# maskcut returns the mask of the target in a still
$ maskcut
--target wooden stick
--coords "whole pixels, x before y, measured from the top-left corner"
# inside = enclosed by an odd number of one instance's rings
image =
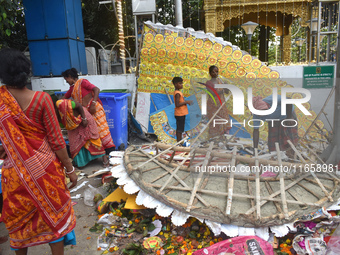
[[[198,178],[197,178],[191,194],[191,196],[187,207],[186,210],[188,212],[190,211],[195,197],[197,191],[201,181],[203,175],[203,171],[200,171]],[[211,152],[213,148],[214,142],[211,142],[209,146],[209,148],[202,166],[203,168],[207,166],[211,156]]]
[[[289,190],[286,191],[297,201],[301,203],[300,205],[301,207],[303,202],[294,194],[294,193]],[[304,206],[306,206],[305,204]]]
[[[144,165],[152,161],[161,155],[169,151],[174,147],[187,139],[188,138],[183,138],[182,140],[173,145],[167,149],[163,151],[157,155],[156,155],[152,157],[148,160],[140,165],[138,165],[135,169],[141,168]]]
[[[322,190],[331,202],[333,202],[333,199],[323,185],[319,179],[314,172],[315,171],[310,171],[310,172],[314,178],[315,179]],[[306,162],[300,153],[293,144],[290,140],[287,140],[287,141],[291,147],[298,156],[303,163],[307,163]]]
[[[223,196],[227,197],[229,193],[225,192],[221,192],[217,191],[207,190],[198,189],[196,193],[200,193],[218,196]],[[308,206],[320,206],[320,204],[314,203],[306,202],[291,200],[287,200],[287,203]],[[190,191],[193,189],[189,187],[188,187],[168,186],[167,185],[167,189],[185,191]],[[263,196],[260,198],[266,202],[273,201],[281,202],[281,198],[277,198],[271,197],[274,193],[269,196],[265,197]],[[251,199],[255,199],[255,196],[251,195],[248,195],[235,193],[234,192],[233,197],[237,197]],[[155,188],[159,188],[162,186],[159,184],[152,184],[150,186]]]
[[[253,194],[250,180],[248,178],[247,182],[248,180],[248,185],[249,195],[252,195]],[[255,206],[254,199],[250,199],[251,207],[254,207]]]
[[[210,154],[214,157],[222,158],[227,159],[232,159],[232,154],[224,153],[214,151]],[[243,156],[237,155],[235,160],[245,163],[250,163],[254,164],[255,160],[256,159]],[[268,165],[277,166],[279,165],[277,161],[263,159],[259,158],[259,163],[264,165]],[[172,150],[177,151],[190,152],[193,148],[175,146],[174,148],[172,145]],[[282,166],[293,167],[300,168],[298,167],[302,167],[306,164],[297,164],[286,162],[282,162]],[[169,148],[170,145],[169,145],[162,143],[156,142],[155,145],[156,146],[161,149],[165,149]],[[205,154],[207,153],[207,150],[202,148],[197,148],[196,153]]]
[[[229,141],[230,142],[242,128],[242,125],[240,125],[240,126],[235,132],[226,142],[227,145]],[[246,120],[246,123],[252,116],[251,114]]]
[[[321,197],[313,191],[304,185],[300,183],[296,184],[298,185],[310,193],[314,196],[319,200],[322,198],[323,197]]]
[[[226,101],[221,104],[221,105],[211,118],[208,122],[203,128],[197,136],[196,136],[191,144],[194,145],[200,136],[202,135],[209,125],[212,120],[213,122],[213,120],[215,117],[226,103],[227,101],[226,99]],[[228,100],[230,96],[229,94],[228,98]]]
[[[172,191],[172,189],[168,187],[166,188],[167,190],[167,191],[163,193],[166,194]],[[191,173],[189,173],[185,175],[182,180],[184,181],[190,174]],[[174,184],[173,182],[173,186],[177,186],[179,183],[177,180]]]
[[[302,139],[304,139],[307,135],[313,126],[316,121],[317,121],[324,110],[324,109],[328,103],[331,98],[332,95],[335,90],[335,85],[330,92],[322,108],[319,113],[308,128],[304,135]]]
[[[227,202],[226,213],[228,216],[231,212],[232,198],[233,194],[234,180],[234,171],[231,171],[230,174],[228,185],[228,193]],[[234,168],[236,164],[236,159],[237,149],[236,145],[233,150],[233,155],[232,160],[230,165],[233,169]]]
[[[273,190],[269,183],[270,182],[265,182],[266,187],[268,191],[269,195],[273,193]],[[273,202],[278,212],[279,211],[280,213],[284,213],[283,212],[280,206],[279,202],[273,201],[275,202]]]
[[[285,185],[285,190],[289,189],[290,188],[300,181],[306,177],[307,177],[311,174],[309,173],[306,174],[300,177],[293,182],[286,186]],[[253,207],[251,208],[244,214],[248,215],[255,211],[256,209],[256,207]],[[268,197],[273,198],[278,195],[281,194],[281,191],[277,191],[275,192]],[[266,201],[262,201],[260,205],[261,206],[262,206],[268,202]],[[264,200],[264,198],[261,199]]]
[[[172,161],[175,155],[176,151],[173,151],[173,152],[169,159],[169,163],[168,163],[169,165]]]
[[[305,178],[305,180],[313,184],[318,184],[316,181],[308,178]],[[323,184],[326,189],[331,190],[333,189],[329,186],[324,184]]]
[[[280,188],[282,203],[285,217],[287,220],[289,216],[288,213],[288,209],[286,199],[286,195],[284,187],[285,187],[284,181],[284,177],[283,172],[281,167],[280,170],[280,177],[279,175],[280,181]],[[280,165],[281,164],[282,164],[280,148],[279,147],[279,143],[277,142],[276,141],[275,145],[277,153],[277,159]]]
[[[180,168],[180,166],[181,166],[187,161],[190,156],[190,154],[189,152],[186,156],[181,162],[178,166],[178,167],[175,168],[175,170],[173,170],[170,176],[163,185],[160,189],[159,192],[162,192],[164,189],[172,179],[175,174],[177,173]]]
[[[141,172],[143,173],[146,172],[157,169],[158,168],[160,167],[158,166],[155,167],[147,169],[145,169]],[[130,163],[130,162],[129,161],[129,163]]]
[[[305,144],[301,141],[302,146],[303,146],[309,150],[312,154],[318,158],[322,164],[326,164],[325,163],[313,150],[309,148],[309,146]],[[340,180],[337,176],[332,173],[328,171],[327,170],[327,174],[334,178],[335,179],[340,182]]]
[[[255,162],[256,172],[255,177],[256,175],[255,184],[255,188],[256,206],[256,211],[257,219],[259,219],[261,218],[261,214],[260,195],[260,173],[258,157],[258,153],[257,148],[254,149],[255,155]]]
[[[172,172],[172,170],[167,168],[167,167],[158,161],[154,159],[153,158],[153,162],[154,162],[159,165],[164,169],[171,174]],[[173,176],[181,183],[179,184],[181,184],[185,187],[189,188],[189,187],[181,178],[176,175]],[[207,203],[201,196],[197,195],[197,197],[205,206],[209,206],[211,205]],[[145,152],[143,150],[142,152],[144,153],[149,157],[151,158],[151,156]]]

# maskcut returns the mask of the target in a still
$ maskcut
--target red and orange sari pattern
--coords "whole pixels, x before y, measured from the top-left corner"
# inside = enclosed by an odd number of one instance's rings
[[[84,147],[89,151],[91,155],[104,155],[105,151],[102,145],[101,139],[100,139],[96,122],[92,116],[84,106],[84,110],[85,116],[88,121],[88,125],[85,127],[81,125],[82,120],[80,116],[76,117],[73,112],[72,100],[64,99],[57,101],[56,105],[60,114],[61,120],[63,124],[68,131],[68,136],[70,148],[71,157],[74,158],[78,154],[82,147]]]
[[[56,240],[72,231],[76,223],[75,217],[71,202],[70,194],[65,182],[65,176],[63,167],[53,151],[52,151],[46,138],[46,132],[43,126],[28,119],[16,101],[4,85],[0,89],[0,138],[7,154],[2,171],[3,209],[2,214],[4,223],[9,232],[11,247],[18,249],[50,242]]]
[[[106,119],[106,115],[103,107],[101,103],[97,101],[96,104],[96,110],[95,114],[92,115],[95,120],[97,124],[99,135],[102,142],[102,144],[105,149],[115,147],[111,135],[108,124]],[[83,79],[78,79],[74,86],[72,94],[72,98],[76,101],[82,104],[82,98],[83,100],[81,89],[81,83]],[[91,100],[87,106],[88,110],[92,101]]]

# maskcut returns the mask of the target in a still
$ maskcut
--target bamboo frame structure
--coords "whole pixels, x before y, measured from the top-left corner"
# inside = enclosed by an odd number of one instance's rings
[[[290,222],[303,215],[313,212],[323,206],[328,206],[339,196],[340,192],[338,187],[339,179],[333,172],[327,174],[309,171],[308,165],[314,163],[307,158],[289,141],[291,146],[301,163],[282,162],[280,147],[276,143],[276,160],[266,160],[258,156],[256,149],[254,157],[247,157],[239,154],[236,145],[230,153],[222,152],[218,146],[211,142],[205,148],[199,147],[191,148],[164,144],[155,142],[145,148],[153,149],[159,153],[152,155],[143,150],[143,146],[131,146],[125,151],[124,163],[129,175],[141,189],[159,201],[175,209],[201,219],[206,219],[216,222],[247,227],[269,226],[278,225]],[[263,165],[276,166],[277,170],[274,175],[264,176]],[[212,167],[222,163],[225,168],[229,167],[229,171],[223,172],[215,172]],[[236,170],[240,165],[255,169],[255,172],[245,173]],[[290,168],[295,170],[288,173],[284,170]],[[198,167],[201,171],[197,172]]]

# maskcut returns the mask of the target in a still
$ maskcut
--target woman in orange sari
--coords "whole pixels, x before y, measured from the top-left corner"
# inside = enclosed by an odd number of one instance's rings
[[[229,124],[217,124],[214,128],[214,123],[212,120],[209,125],[209,137],[219,137],[229,133],[230,128]],[[219,71],[218,67],[213,65],[209,67],[209,73],[211,77],[211,79],[210,80],[206,82],[206,85],[210,86],[215,89],[215,84],[223,84],[222,80],[218,77],[219,73]],[[220,107],[219,103],[216,105],[214,101],[211,97],[208,97],[207,106],[207,117],[209,121]],[[229,117],[226,104],[220,110],[216,116],[215,118],[219,117],[223,119],[225,119],[229,121]],[[223,104],[225,101],[223,89],[220,88],[216,89],[216,90]],[[217,98],[215,98],[216,102],[218,102]]]
[[[79,167],[83,167],[93,160],[105,156],[105,151],[102,145],[99,135],[96,122],[92,116],[83,106],[78,103],[68,99],[64,99],[56,101],[56,106],[58,110],[57,115],[60,120],[62,124],[68,131],[68,136],[71,156],[75,164]]]
[[[73,100],[79,103],[87,109],[91,113],[95,120],[97,124],[99,135],[106,152],[108,154],[116,148],[113,142],[107,121],[105,112],[101,102],[99,96],[100,89],[85,79],[79,79],[77,70],[74,67],[63,72],[62,75],[66,81],[70,86],[70,88],[62,99],[67,99],[71,97],[73,98]],[[107,156],[104,162],[104,166],[109,166],[109,162]]]
[[[3,208],[2,212],[3,220],[9,233],[10,245],[17,255],[27,254],[28,247],[46,243],[50,245],[53,255],[64,255],[64,244],[75,244],[75,235],[73,230],[77,221],[71,204],[70,194],[65,181],[65,172],[69,177],[72,183],[71,188],[77,184],[77,176],[68,155],[50,96],[44,92],[34,92],[25,87],[30,71],[30,62],[21,52],[13,49],[2,49],[0,53],[0,79],[4,85],[0,87],[0,137],[2,144],[0,148],[0,155],[5,155],[2,171]]]

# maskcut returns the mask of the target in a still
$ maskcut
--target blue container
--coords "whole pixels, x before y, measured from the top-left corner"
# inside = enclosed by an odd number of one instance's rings
[[[84,34],[81,4],[81,0],[22,0],[25,8],[25,21],[27,33],[27,38],[29,41],[33,40],[37,40],[69,38],[76,39],[84,41]]]
[[[128,97],[132,95],[129,93],[100,93],[99,96],[103,104],[103,107],[105,111],[107,120],[113,141],[117,148],[123,143],[125,144],[125,148],[127,148],[128,134]]]
[[[86,60],[85,45],[83,41],[76,40],[70,39],[60,39],[58,40],[49,40],[33,41],[29,41],[30,56],[32,64],[32,69],[34,76],[60,76],[62,72],[73,67],[83,74],[87,74],[87,67]]]
[[[129,93],[100,93],[99,97],[103,104],[103,107],[106,114],[106,119],[109,126],[110,132],[117,149],[123,142],[125,144],[125,148],[127,148],[128,134],[128,97],[132,95]],[[64,91],[58,91],[54,93],[59,99],[67,93]]]

